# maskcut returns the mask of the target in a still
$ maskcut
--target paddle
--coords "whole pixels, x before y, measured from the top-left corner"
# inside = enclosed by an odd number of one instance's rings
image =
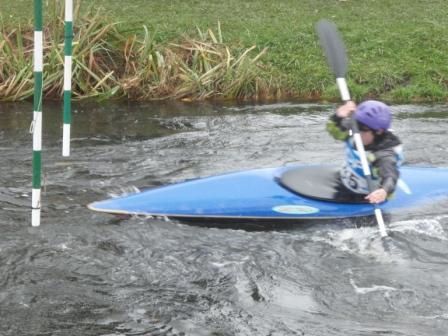
[[[320,20],[317,24],[317,31],[321,45],[323,48],[329,65],[333,71],[336,77],[336,81],[343,101],[350,101],[350,96],[347,84],[345,78],[348,63],[345,46],[335,24],[326,20]],[[372,192],[374,189],[372,181],[371,174],[364,147],[359,131],[358,126],[352,114],[352,135],[360,156],[363,172],[367,180],[369,192]],[[381,210],[376,203],[374,205],[375,209],[374,211],[381,237],[386,237],[387,233]]]

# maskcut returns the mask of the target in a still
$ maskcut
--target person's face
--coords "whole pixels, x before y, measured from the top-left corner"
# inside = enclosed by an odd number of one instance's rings
[[[360,130],[360,133],[362,141],[364,146],[367,146],[373,143],[374,139],[374,134],[372,130]]]

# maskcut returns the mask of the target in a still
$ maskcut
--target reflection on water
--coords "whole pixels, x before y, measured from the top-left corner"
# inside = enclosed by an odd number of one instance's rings
[[[342,162],[342,146],[325,134],[324,124],[335,105],[285,103],[258,105],[183,104],[170,102],[133,105],[118,103],[74,103],[71,158],[61,158],[62,114],[60,104],[44,105],[43,168],[44,193],[42,227],[30,229],[31,137],[29,133],[32,111],[31,103],[0,105],[0,230],[0,297],[1,335],[363,335],[381,334],[402,335],[446,335],[448,310],[446,303],[448,248],[446,204],[438,204],[393,220],[390,226],[393,236],[391,253],[384,252],[375,226],[356,228],[350,221],[259,232],[199,227],[158,220],[134,218],[122,220],[87,210],[85,204],[113,195],[185,179],[250,168],[276,166],[293,162],[302,163]],[[408,162],[423,165],[448,166],[446,135],[448,106],[393,106],[395,118],[394,128],[404,141]]]

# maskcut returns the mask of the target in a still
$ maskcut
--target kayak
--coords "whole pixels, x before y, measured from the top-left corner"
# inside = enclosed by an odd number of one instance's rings
[[[182,220],[193,219],[209,220],[214,219],[241,220],[305,220],[346,218],[372,216],[374,212],[374,206],[366,202],[363,197],[352,198],[353,194],[341,191],[338,167],[323,165],[301,165],[249,170],[190,180],[151,189],[144,191],[92,203],[88,205],[89,210],[118,215],[162,217]],[[383,213],[390,214],[434,203],[448,198],[448,168],[404,166],[400,168],[400,177],[395,192],[389,200],[379,205]]]

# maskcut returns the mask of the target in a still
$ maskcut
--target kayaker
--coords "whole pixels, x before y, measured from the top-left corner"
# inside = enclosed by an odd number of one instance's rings
[[[399,167],[403,160],[402,145],[400,140],[390,129],[392,118],[389,106],[379,101],[369,100],[357,105],[352,101],[348,101],[337,109],[336,113],[331,116],[327,124],[327,130],[335,139],[345,141],[346,161],[340,172],[341,182],[348,192],[353,194],[353,199],[364,198],[371,203],[382,203],[394,192],[399,176]],[[376,189],[369,193],[367,181],[363,173],[360,157],[355,148],[354,142],[349,133],[351,126],[352,112],[357,123],[370,167],[371,175]]]

